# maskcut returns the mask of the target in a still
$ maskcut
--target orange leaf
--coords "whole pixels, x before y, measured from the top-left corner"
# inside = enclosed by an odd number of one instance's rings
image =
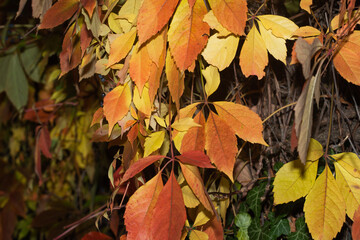
[[[213,213],[212,207],[204,191],[206,191],[199,169],[195,166],[187,165],[189,164],[184,164],[180,163],[181,169],[186,181],[195,195],[207,210],[211,213]]]
[[[146,45],[143,46],[139,48],[139,45],[137,45],[135,53],[132,56],[130,61],[129,72],[131,78],[135,83],[137,86],[139,90],[140,95],[142,94],[142,90],[145,84],[149,79],[152,68],[152,65],[157,65],[152,63],[152,60],[151,60],[147,50]]]
[[[166,61],[166,65],[165,70],[168,81],[168,87],[173,100],[175,103],[177,108],[179,109],[180,107],[180,97],[182,96],[184,89],[184,82],[185,74],[178,69],[170,53],[170,51],[167,52]]]
[[[254,24],[247,36],[240,53],[240,66],[243,73],[247,78],[251,75],[256,75],[259,80],[265,76],[264,68],[268,63],[268,55],[265,43],[260,34],[256,28],[255,24]]]
[[[150,76],[148,81],[149,83],[149,92],[150,102],[152,103],[154,100],[155,96],[157,93],[160,83],[160,79],[162,75],[164,66],[165,64],[165,55],[166,53],[165,48],[164,48],[158,64],[158,66],[153,62],[151,66]]]
[[[38,142],[40,149],[44,156],[48,158],[52,158],[52,155],[50,151],[51,145],[51,140],[49,132],[47,127],[45,126],[43,126],[39,131],[39,137]]]
[[[87,48],[90,44],[93,37],[90,31],[87,29],[86,24],[82,24],[81,30],[80,33],[80,40],[81,52],[82,50],[81,56],[84,56],[85,52]]]
[[[104,114],[109,124],[109,136],[115,124],[119,121],[128,113],[131,102],[131,93],[130,89],[129,84],[125,84],[124,86],[120,85],[115,88],[107,94],[104,98],[104,104],[103,111],[104,109]]]
[[[228,30],[238,35],[244,35],[244,29],[246,24],[247,18],[247,4],[246,0],[209,0],[210,5],[216,17],[221,24]]]
[[[213,168],[213,166],[211,164],[209,157],[202,151],[198,151],[194,150],[196,151],[189,151],[182,154],[183,155],[176,156],[176,158],[180,160],[182,163],[197,166],[203,168]]]
[[[97,1],[95,0],[80,0],[80,1],[82,5],[86,10],[88,13],[90,18],[92,18],[92,15],[95,8],[97,4]]]
[[[263,138],[262,133],[263,128],[261,119],[255,112],[251,111],[248,107],[230,102],[214,102],[215,107],[219,115],[234,131],[239,137],[243,139],[252,143],[259,143],[267,146],[267,145]]]
[[[194,118],[194,122],[203,126],[201,127],[190,128],[187,132],[183,138],[181,146],[181,153],[187,152],[193,150],[203,151],[205,147],[205,130],[204,132],[205,120],[203,112],[199,112]]]
[[[173,13],[177,5],[179,0],[144,0],[139,12],[137,23],[137,27],[139,39],[139,44],[141,45],[162,29],[166,25]]]
[[[69,19],[78,9],[78,6],[79,0],[60,0],[54,4],[45,14],[42,22],[38,28],[41,29],[52,28],[57,26],[61,24],[65,21]]]
[[[127,240],[138,239],[149,239],[150,235],[150,221],[153,216],[153,212],[155,204],[163,187],[163,183],[161,177],[161,173],[158,173],[156,176],[147,182],[136,191],[130,198],[127,204],[124,216],[127,233]]]
[[[348,38],[347,40],[340,49],[333,59],[334,66],[343,78],[352,83],[360,86],[360,57],[359,59],[360,53],[360,31],[354,31]]]
[[[355,213],[354,216],[352,228],[352,238],[355,239],[360,239],[360,206]]]
[[[209,221],[205,226],[204,224],[204,229],[203,231],[209,236],[208,240],[215,240],[224,239],[223,227],[222,226],[221,220],[217,219],[217,218],[215,215],[211,221]]]
[[[92,123],[91,121],[90,127],[97,123],[101,122],[100,121],[104,116],[103,108],[101,107],[97,109],[93,116]]]
[[[166,49],[167,28],[164,28],[164,29],[150,40],[146,45],[150,59],[159,67],[160,65],[160,63],[163,57],[163,54]]]
[[[203,21],[203,17],[207,12],[205,4],[202,0],[197,0],[195,3],[193,8],[191,9],[187,1],[181,1],[176,11],[172,20],[168,34],[168,38],[170,50],[173,57],[179,69],[183,71],[189,68],[194,62],[197,58],[198,55],[205,46],[207,42],[208,37],[210,28],[208,24]]]
[[[147,167],[153,163],[164,157],[165,156],[159,155],[152,155],[138,160],[138,161],[131,165],[129,169],[126,171],[122,180],[122,184],[123,183],[130,179]]]
[[[183,227],[185,223],[186,217],[186,212],[183,198],[181,189],[172,171],[168,180],[161,192],[156,203],[153,213],[152,218],[151,227],[151,231],[153,239],[160,239],[165,240],[180,239],[182,232]]]
[[[109,240],[113,239],[111,237],[100,232],[90,232],[86,234],[80,239],[83,240]]]
[[[206,138],[205,146],[207,154],[210,158],[211,162],[215,164],[218,169],[223,172],[228,176],[231,181],[233,181],[233,171],[235,162],[235,158],[237,151],[237,140],[233,129],[227,125],[226,121],[221,118],[213,112],[210,112],[205,127],[205,140]]]
[[[121,35],[114,40],[110,45],[110,51],[109,58],[107,66],[108,67],[124,59],[131,49],[135,40],[136,36],[136,30],[134,27],[133,29],[126,33]]]

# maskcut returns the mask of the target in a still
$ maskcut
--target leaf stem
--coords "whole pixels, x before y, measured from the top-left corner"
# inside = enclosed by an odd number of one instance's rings
[[[332,124],[333,116],[334,100],[334,82],[332,82],[332,90],[330,110],[330,121],[328,131],[327,141],[326,146],[325,155],[325,159],[329,158],[328,157],[328,151],[330,139]],[[327,164],[327,161],[324,162]]]

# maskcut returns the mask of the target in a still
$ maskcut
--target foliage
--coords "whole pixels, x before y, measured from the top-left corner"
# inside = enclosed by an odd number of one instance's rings
[[[285,1],[283,14],[273,12],[269,1],[223,0],[59,0],[52,4],[51,0],[31,0],[32,17],[40,19],[37,35],[30,32],[27,25],[12,26],[9,21],[4,26],[0,66],[3,76],[0,80],[0,113],[4,117],[0,125],[4,133],[1,144],[5,146],[0,164],[4,165],[0,188],[0,233],[3,239],[33,237],[60,238],[71,233],[71,238],[96,239],[133,239],[220,239],[224,238],[251,239],[308,239],[333,239],[342,230],[347,215],[354,223],[353,235],[357,236],[360,199],[360,161],[351,127],[341,145],[342,149],[331,148],[330,140],[335,108],[341,113],[341,104],[358,106],[354,94],[344,99],[340,97],[335,71],[355,89],[359,83],[360,32],[357,26],[360,16],[354,0],[340,1],[338,12],[332,3],[328,10],[332,19],[322,20],[319,3],[310,1]],[[280,72],[291,71],[298,62],[302,72],[301,80],[296,82],[287,77],[287,89],[298,87],[297,101],[286,93],[285,106],[281,102],[279,82]],[[321,143],[313,139],[315,111],[321,104],[329,109],[327,138]],[[281,141],[277,138],[269,119],[275,115],[280,121]],[[295,105],[294,115],[287,118],[278,112]],[[298,11],[311,22],[311,26],[295,20]],[[17,16],[26,11],[27,0],[20,0]],[[21,228],[30,224],[39,231],[24,232]],[[274,138],[280,144],[280,153],[274,153]],[[296,147],[299,158],[293,161],[291,151]],[[273,97],[279,103],[279,110],[274,110]],[[106,234],[95,232],[90,226],[103,230]],[[350,145],[345,152],[344,143],[348,139]],[[4,223],[5,216],[11,216],[9,223]],[[293,209],[287,208],[289,202],[293,202]],[[18,115],[11,114],[16,108]],[[339,119],[340,137],[342,132]]]

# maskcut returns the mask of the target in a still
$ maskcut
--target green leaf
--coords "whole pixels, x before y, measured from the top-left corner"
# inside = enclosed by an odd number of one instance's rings
[[[247,230],[239,229],[237,232],[236,236],[238,240],[249,240],[249,236]]]
[[[309,235],[307,227],[305,222],[305,218],[303,217],[301,217],[297,219],[295,223],[296,228],[296,232],[290,233],[288,236],[288,240],[306,240],[310,239],[310,235]]]
[[[260,220],[258,219],[254,220],[256,221],[252,221],[251,225],[249,227],[248,231],[249,235],[249,239],[254,240],[270,240],[271,238],[271,237],[268,232],[261,227]]]
[[[27,46],[27,48],[21,53],[20,58],[26,72],[31,79],[36,82],[39,82],[40,80],[41,73],[39,67],[39,62],[41,57],[41,53],[39,49],[36,45],[31,45],[33,46]]]
[[[251,216],[247,213],[242,212],[242,213],[237,214],[235,218],[235,224],[238,228],[242,229],[247,230],[251,223]]]
[[[276,239],[282,235],[289,235],[290,233],[290,227],[289,222],[286,218],[284,219],[280,219],[279,221],[275,221],[277,222],[271,224],[271,228],[269,234],[270,232],[271,238],[272,239]]]
[[[246,201],[246,202],[251,210],[254,212],[255,216],[255,217],[259,217],[261,212],[261,198],[264,194],[265,192],[266,182],[262,182],[264,183],[261,183],[257,186],[250,190],[247,196]]]

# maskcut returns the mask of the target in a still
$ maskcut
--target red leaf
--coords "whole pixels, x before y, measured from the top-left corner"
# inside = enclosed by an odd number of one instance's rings
[[[80,36],[80,44],[82,53],[81,56],[83,56],[84,55],[87,48],[90,45],[91,41],[93,38],[91,33],[87,28],[85,24],[83,24],[81,29]]]
[[[128,233],[127,240],[138,239],[149,239],[150,231],[150,225],[153,214],[154,207],[159,195],[163,188],[163,183],[161,177],[161,173],[158,174],[142,186],[131,196],[126,206],[124,217],[125,221],[126,229]]]
[[[40,149],[44,156],[48,158],[52,158],[52,154],[50,152],[51,141],[49,132],[47,127],[45,126],[43,126],[39,131],[39,145]]]
[[[183,155],[176,156],[182,163],[197,166],[203,168],[214,168],[214,167],[211,163],[209,158],[204,152],[195,150],[193,151],[189,151],[182,154]]]
[[[179,0],[144,0],[139,12],[137,23],[137,27],[139,39],[139,44],[141,45],[162,29],[168,22],[174,11],[177,5]]]
[[[42,100],[35,103],[35,106],[32,110],[31,108],[25,110],[24,118],[23,119],[39,123],[39,119],[41,123],[45,123],[49,121],[51,121],[56,117],[53,113],[54,107],[54,100],[47,99],[43,100]]]
[[[60,0],[54,4],[45,14],[42,23],[40,24],[39,29],[53,28],[61,24],[65,21],[67,20],[78,10],[78,6],[79,0]]]
[[[80,0],[81,3],[88,13],[90,18],[92,18],[92,15],[94,10],[96,6],[96,0]]]
[[[172,171],[170,177],[161,192],[156,203],[153,214],[151,224],[151,231],[153,239],[160,239],[165,240],[180,239],[182,234],[182,230],[185,223],[186,217],[186,212],[183,198],[181,189]]]
[[[109,236],[99,232],[90,232],[88,233],[81,238],[81,240],[109,240],[113,239]]]
[[[123,179],[122,178],[122,183],[126,182],[128,180],[133,177],[147,167],[156,161],[166,156],[158,155],[153,155],[151,156],[150,156],[140,159],[129,167],[125,173]]]
[[[353,218],[352,233],[352,238],[355,239],[360,239],[360,206],[356,211]]]

